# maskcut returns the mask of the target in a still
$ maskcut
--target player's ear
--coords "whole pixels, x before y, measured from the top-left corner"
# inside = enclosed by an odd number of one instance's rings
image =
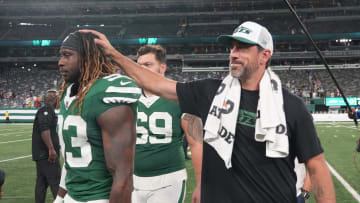
[[[161,74],[165,74],[165,73],[167,69],[167,65],[165,63],[161,63],[163,64],[160,64],[160,72]]]

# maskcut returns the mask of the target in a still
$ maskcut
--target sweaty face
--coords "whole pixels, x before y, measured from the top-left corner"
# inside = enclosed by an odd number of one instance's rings
[[[155,54],[153,53],[149,53],[138,57],[137,62],[140,65],[146,68],[147,68],[153,72],[155,72],[164,75],[164,74],[166,70],[166,65],[159,62],[156,58]]]
[[[256,45],[249,44],[243,43],[233,40],[232,43],[231,50],[229,58],[230,63],[229,66],[229,71],[231,72],[232,76],[240,79],[240,81],[245,82],[250,78],[251,78],[252,74],[257,71],[259,67],[258,60],[259,53],[258,48]]]
[[[59,69],[62,76],[65,82],[70,83],[78,82],[78,80],[80,76],[80,57],[78,52],[68,49],[61,49],[60,52],[60,59],[58,63]]]

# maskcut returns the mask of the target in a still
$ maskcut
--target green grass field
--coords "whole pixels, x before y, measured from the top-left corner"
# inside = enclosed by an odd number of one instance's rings
[[[4,196],[0,203],[27,203],[34,202],[34,191],[36,171],[34,162],[31,159],[31,142],[32,124],[0,124],[0,168],[6,171],[6,181],[4,187]],[[355,129],[353,123],[316,123],[318,133],[325,151],[325,155],[328,162],[359,194],[360,190],[360,178],[359,173],[354,166],[353,160],[356,144],[356,140],[360,137],[360,133]],[[333,179],[338,203],[354,203],[358,202],[334,176]],[[186,197],[185,203],[191,203],[191,194],[195,187],[195,179],[191,161],[187,161],[186,164],[188,171],[188,177]],[[52,198],[48,189],[47,202],[52,202]],[[308,202],[316,202],[312,197]],[[357,160],[360,165],[360,154]],[[15,160],[8,159],[20,158]]]

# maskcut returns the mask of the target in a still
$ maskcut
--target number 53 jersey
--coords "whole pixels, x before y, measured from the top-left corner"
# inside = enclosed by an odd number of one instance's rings
[[[149,97],[142,95],[138,101],[137,120],[137,124],[136,128],[137,134],[135,156],[134,175],[142,177],[147,177],[158,176],[180,170],[185,168],[184,152],[182,146],[184,135],[181,126],[181,114],[180,107],[176,102],[169,101],[154,95]]]
[[[97,124],[97,120],[100,115],[109,109],[119,105],[130,105],[135,115],[136,109],[136,103],[141,94],[141,90],[136,85],[134,81],[127,77],[117,74],[113,74],[97,80],[95,82],[84,98],[80,116],[78,106],[73,108],[77,96],[70,96],[72,84],[67,88],[61,101],[58,119],[58,135],[62,138],[65,145],[64,153],[65,163],[65,167],[67,170],[65,181],[68,193],[74,200],[84,202],[100,199],[109,199],[111,189],[113,181],[112,177],[107,168],[105,161],[101,130],[100,126]]]

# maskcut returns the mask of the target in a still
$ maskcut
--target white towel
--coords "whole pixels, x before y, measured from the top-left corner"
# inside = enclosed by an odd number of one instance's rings
[[[231,168],[231,158],[235,136],[235,132],[238,113],[240,103],[241,91],[241,87],[240,83],[238,79],[233,77],[229,74],[222,82],[214,98],[204,127],[205,131],[204,141],[205,141],[215,149],[219,155],[224,161],[227,168]]]
[[[255,130],[255,140],[261,142],[266,142],[266,157],[277,158],[286,157],[289,152],[289,147],[285,115],[283,104],[283,98],[281,82],[278,76],[269,68],[265,72],[260,82],[259,93],[260,95],[257,108],[257,115]]]
[[[205,132],[204,140],[217,151],[218,155],[223,159],[226,167],[231,169],[231,159],[235,134],[241,95],[241,85],[238,79],[233,77],[229,74],[222,82],[212,102],[204,128]],[[260,119],[257,117],[255,131],[255,140],[262,142],[266,141],[266,157],[286,157],[288,154],[288,142],[286,134],[286,129],[285,114],[283,108],[283,103],[281,83],[276,74],[272,72],[270,68],[267,68],[260,83],[260,95],[258,103],[258,113],[261,113]],[[279,134],[275,132],[282,132]],[[271,101],[269,104],[266,102]],[[266,98],[263,100],[260,98]]]

